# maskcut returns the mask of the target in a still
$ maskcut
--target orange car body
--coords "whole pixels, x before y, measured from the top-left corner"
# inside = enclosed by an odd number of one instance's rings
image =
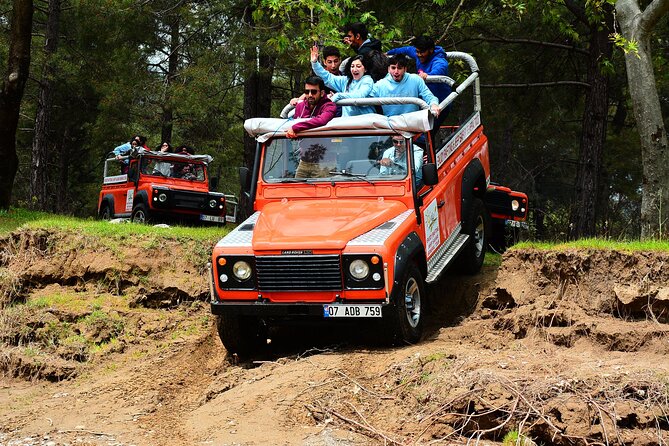
[[[222,224],[226,224],[226,203],[224,194],[210,191],[210,179],[208,175],[207,164],[212,158],[207,155],[164,154],[146,151],[141,151],[135,155],[119,160],[112,158],[106,160],[102,188],[99,195],[98,214],[104,219],[129,217],[134,220],[140,211],[145,219],[160,220],[204,221]]]
[[[479,110],[475,112],[435,149],[428,131],[420,131],[420,127],[402,127],[404,121],[386,123],[390,118],[377,115],[351,118],[336,118],[324,127],[310,130],[297,140],[285,139],[285,122],[277,120],[247,122],[246,128],[259,142],[253,170],[241,172],[252,205],[251,216],[215,245],[211,260],[211,309],[219,318],[219,334],[229,351],[244,350],[249,346],[243,337],[255,337],[258,333],[247,328],[262,320],[266,325],[278,320],[307,319],[322,321],[340,318],[367,317],[390,321],[389,336],[415,343],[421,336],[421,293],[425,283],[435,283],[450,264],[463,260],[474,273],[482,264],[485,246],[485,230],[489,218],[525,220],[528,212],[527,195],[490,183],[488,138],[484,135]],[[402,151],[389,144],[400,137],[406,154],[404,170],[390,171],[378,160],[382,157],[401,155]],[[318,150],[319,165],[316,177],[304,178],[299,172],[309,150]],[[374,147],[381,147],[382,154],[375,157],[371,154]],[[425,141],[422,150],[416,143],[421,134]]]

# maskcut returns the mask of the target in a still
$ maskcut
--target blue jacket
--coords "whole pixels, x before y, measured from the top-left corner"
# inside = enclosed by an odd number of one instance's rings
[[[364,75],[358,80],[354,80],[348,85],[349,76],[336,76],[325,70],[319,62],[312,62],[312,67],[315,74],[323,79],[325,84],[331,89],[336,92],[331,99],[335,103],[339,100],[344,99],[369,97],[374,86],[372,78],[368,75]],[[342,109],[342,116],[355,116],[370,113],[375,113],[374,107],[370,106],[344,106]]]
[[[421,62],[416,53],[415,47],[411,46],[407,46],[389,50],[387,55],[405,55],[414,59],[416,63],[416,69],[420,72],[424,72],[429,75],[439,75],[448,76],[448,62],[446,58],[445,52],[441,46],[436,46],[432,58],[424,64]],[[451,86],[441,83],[428,83],[427,86],[438,99],[441,103],[451,92]]]
[[[396,82],[390,74],[376,83],[372,93],[372,97],[417,97],[422,99],[430,105],[434,104],[438,104],[438,100],[427,87],[422,78],[416,74],[410,73],[406,73],[400,82]],[[383,115],[390,116],[417,111],[419,111],[419,106],[411,104],[403,104],[401,105],[383,105]]]
[[[131,142],[127,142],[117,147],[113,150],[114,155],[126,155],[132,148]]]

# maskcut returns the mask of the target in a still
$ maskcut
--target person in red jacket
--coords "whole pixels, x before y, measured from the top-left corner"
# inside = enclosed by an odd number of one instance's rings
[[[296,105],[294,119],[305,118],[310,118],[294,123],[286,132],[287,138],[297,138],[297,133],[309,129],[319,127],[324,125],[334,118],[336,111],[336,105],[326,96],[324,82],[319,76],[310,76],[305,81],[305,88],[304,92],[306,99]]]

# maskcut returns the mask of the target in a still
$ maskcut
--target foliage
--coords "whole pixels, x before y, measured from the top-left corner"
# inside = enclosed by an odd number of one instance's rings
[[[445,50],[471,52],[481,67],[483,117],[491,149],[492,180],[528,192],[537,236],[556,239],[569,232],[569,214],[576,205],[573,200],[586,87],[558,82],[585,82],[587,74],[588,25],[602,23],[602,7],[614,1],[552,2],[510,0],[401,2],[336,0],[225,0],[220,2],[111,0],[67,0],[62,12],[61,43],[55,57],[55,114],[51,136],[53,147],[49,161],[53,210],[84,216],[95,215],[104,155],[137,132],[146,135],[152,148],[161,142],[167,111],[172,111],[172,143],[188,143],[199,152],[213,155],[212,173],[221,178],[219,190],[234,193],[239,189],[236,168],[243,163],[243,83],[257,65],[257,50],[268,53],[276,66],[272,79],[273,113],[277,113],[299,89],[299,83],[309,71],[308,50],[313,43],[339,46],[345,55],[351,54],[341,41],[341,25],[356,21],[366,22],[372,36],[381,40],[385,49],[408,44],[414,35],[433,35]],[[637,42],[627,41],[615,32],[610,38],[620,50],[599,64],[609,77],[609,125],[604,154],[604,171],[598,209],[597,231],[608,237],[634,237],[639,233],[638,220],[641,176],[637,134],[629,114],[623,52],[637,52]],[[32,77],[27,86],[17,144],[20,160],[14,195],[17,205],[31,207],[28,190],[32,128],[37,108],[37,82],[42,72],[45,10],[36,11]],[[669,112],[669,74],[666,48],[669,37],[666,17],[654,31],[659,51],[653,54],[663,112]],[[5,70],[10,0],[0,0],[0,70]],[[581,2],[587,21],[578,20],[566,5]],[[452,76],[457,80],[463,76],[456,64],[452,64]],[[0,231],[4,229],[5,219],[0,215]],[[452,122],[461,117],[454,109]],[[170,54],[177,63],[170,67]]]

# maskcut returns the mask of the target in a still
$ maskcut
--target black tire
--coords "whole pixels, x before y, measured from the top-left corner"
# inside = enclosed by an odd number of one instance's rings
[[[100,210],[98,215],[101,220],[105,220],[108,221],[112,219],[113,213],[109,204],[110,203],[104,202]]]
[[[131,217],[131,221],[135,223],[146,224],[150,222],[149,214],[146,205],[142,203],[137,203],[132,211]]]
[[[387,323],[389,331],[392,335],[394,342],[399,342],[413,344],[419,342],[423,336],[426,302],[426,295],[423,275],[417,265],[412,261],[405,270],[399,283],[393,291],[392,302],[393,305],[389,307],[389,313]]]
[[[463,233],[469,235],[469,239],[466,244],[458,259],[458,266],[460,271],[466,274],[475,274],[479,272],[483,264],[487,247],[490,226],[488,214],[482,200],[474,197],[470,211],[463,221]]]
[[[259,351],[262,347],[267,345],[267,331],[263,323],[257,317],[222,314],[217,316],[216,322],[218,334],[224,346],[230,355],[235,354],[242,356],[247,356],[255,352]]]

